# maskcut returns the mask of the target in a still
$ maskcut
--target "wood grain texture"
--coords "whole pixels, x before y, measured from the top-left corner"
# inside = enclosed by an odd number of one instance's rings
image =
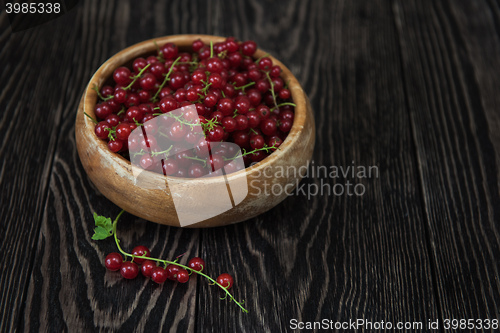
[[[315,196],[310,199],[303,195],[292,196],[271,211],[251,221],[222,229],[204,230],[201,252],[208,260],[207,267],[219,266],[220,271],[236,269],[237,296],[245,298],[250,314],[244,314],[222,302],[215,302],[221,293],[200,283],[200,304],[215,304],[200,308],[198,332],[204,332],[206,327],[218,327],[217,332],[290,332],[290,320],[319,321],[325,318],[336,321],[362,318],[373,321],[425,320],[437,317],[438,312],[433,293],[431,272],[422,213],[423,204],[418,193],[418,176],[409,120],[406,112],[397,36],[390,7],[387,2],[358,3],[346,1],[292,2],[271,9],[268,2],[248,1],[220,2],[219,12],[239,13],[217,27],[216,34],[231,35],[233,27],[249,27],[237,33],[253,39],[292,69],[306,90],[312,102],[317,124],[317,143],[314,158],[316,165],[339,166],[362,165],[379,167],[381,177],[369,179],[320,179],[312,177],[305,181],[306,185],[321,185],[321,181],[330,183],[361,182],[367,188],[364,196],[331,195]],[[295,29],[289,29],[289,22],[293,22]]]
[[[45,205],[34,263],[24,309],[18,324],[20,330],[53,332],[60,331],[149,331],[193,332],[195,327],[196,295],[197,282],[194,278],[187,285],[166,284],[161,287],[146,279],[123,281],[119,273],[108,273],[102,265],[105,255],[117,250],[112,240],[101,242],[92,241],[93,225],[92,212],[116,217],[119,209],[100,195],[89,181],[79,161],[74,141],[74,121],[79,100],[84,89],[93,72],[111,55],[127,45],[155,36],[179,33],[184,22],[153,14],[159,11],[165,12],[165,4],[156,4],[152,1],[133,4],[120,1],[112,2],[86,1],[74,10],[66,23],[53,22],[53,26],[68,26],[72,20],[80,30],[70,32],[76,38],[66,45],[65,67],[74,66],[70,81],[65,82],[64,90],[68,96],[64,105],[62,121]],[[154,255],[172,259],[179,254],[186,253],[180,263],[197,254],[199,242],[199,231],[164,227],[126,215],[119,225],[123,248],[130,251],[134,245],[143,244],[149,246]],[[195,19],[196,26],[190,26],[197,31],[205,30],[207,13],[202,5],[190,7],[179,1],[169,5]],[[146,26],[138,30],[130,23],[144,20]],[[44,35],[45,40],[41,44],[50,42],[50,35]],[[59,96],[60,91],[53,91],[53,97]]]
[[[1,260],[0,291],[0,331],[8,331],[16,327],[31,268],[38,236],[52,162],[59,133],[55,129],[59,127],[64,105],[64,91],[59,87],[68,83],[71,73],[71,69],[66,73],[60,73],[54,69],[52,61],[47,53],[56,58],[66,59],[64,66],[70,64],[68,49],[58,49],[56,45],[70,38],[68,31],[57,31],[54,26],[11,34],[6,14],[3,10],[0,19],[0,42],[2,46],[0,53],[0,60],[4,64],[0,76],[2,87],[0,94],[0,178],[0,212],[1,216],[0,229],[1,234],[0,249],[6,256]],[[56,44],[36,42],[48,35],[52,35],[52,41]]]
[[[495,88],[499,86],[498,71],[499,40],[498,29],[498,4],[480,1],[457,6],[452,2],[430,2],[425,5],[418,2],[398,1],[394,6],[400,37],[405,74],[405,82],[422,182],[423,195],[426,205],[426,217],[430,230],[430,238],[436,269],[438,299],[443,318],[498,318],[500,309],[500,286],[498,261],[500,257],[500,203],[498,181],[499,168],[498,113],[498,95]]]
[[[281,1],[251,0],[221,1],[106,1],[86,0],[57,20],[24,32],[10,33],[5,12],[0,13],[0,56],[2,89],[0,93],[0,249],[3,254],[0,279],[0,331],[46,332],[139,331],[187,332],[289,332],[292,318],[304,321],[364,319],[374,321],[423,321],[451,318],[498,318],[500,301],[499,264],[500,164],[499,114],[500,4],[494,0],[463,1]],[[80,97],[93,72],[109,57],[129,45],[159,36],[190,33],[225,35],[256,40],[260,47],[282,61],[299,80],[312,102],[317,128],[314,165],[345,167],[377,165],[380,176],[360,179],[347,175],[332,179],[312,175],[303,181],[305,192],[309,186],[363,184],[365,195],[293,195],[267,213],[238,225],[204,230],[159,226],[125,213],[119,225],[119,235],[128,250],[141,243],[150,247],[154,255],[169,259],[186,252],[181,262],[196,254],[205,258],[209,275],[231,272],[235,277],[234,293],[251,313],[244,314],[233,304],[219,299],[222,294],[203,279],[193,277],[186,286],[168,283],[161,287],[143,278],[125,282],[117,273],[107,272],[101,263],[107,253],[117,250],[113,241],[92,242],[93,212],[114,217],[120,210],[101,195],[90,182],[79,161],[74,140],[74,120]]]

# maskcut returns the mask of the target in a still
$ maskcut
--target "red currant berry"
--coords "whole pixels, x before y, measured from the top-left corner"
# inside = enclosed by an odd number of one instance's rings
[[[98,138],[103,139],[107,139],[109,134],[109,131],[111,128],[108,122],[104,121],[100,121],[95,127],[95,133]]]
[[[282,132],[286,133],[290,131],[292,127],[292,121],[288,120],[282,120],[279,124],[279,128]]]
[[[191,81],[197,84],[201,84],[204,82],[202,81],[206,81],[206,75],[205,70],[201,69],[196,69],[191,75]]]
[[[204,102],[205,105],[211,108],[212,107],[216,105],[218,100],[217,96],[213,93],[208,93],[205,97],[203,102]]]
[[[267,144],[270,147],[274,147],[272,146],[276,147],[271,150],[274,151],[283,143],[283,141],[280,137],[276,136],[273,136],[269,138]]]
[[[117,126],[120,122],[120,117],[115,114],[110,114],[112,115],[107,116],[105,120],[111,127],[113,127]]]
[[[265,93],[265,92],[269,91],[270,87],[270,84],[268,80],[264,78],[257,81],[255,85],[256,89],[258,89],[261,93]]]
[[[263,71],[269,71],[272,66],[272,60],[268,57],[264,57],[262,58],[261,58],[258,64],[260,69]]]
[[[257,151],[250,154],[250,159],[251,157],[252,162],[258,162],[262,160],[268,156],[268,154],[266,152],[262,151]]]
[[[145,58],[140,57],[138,58],[136,58],[133,62],[132,69],[137,73],[141,71],[142,69],[148,65],[148,63]]]
[[[235,130],[236,130],[236,120],[233,118],[229,116],[228,117],[224,117],[221,122],[221,123],[223,127],[226,132],[231,132]]]
[[[279,66],[275,65],[271,67],[270,73],[271,77],[279,77],[281,74],[281,68]]]
[[[116,135],[117,139],[124,140],[128,140],[129,134],[130,136],[131,131],[130,127],[128,123],[121,123],[117,125],[116,130]]]
[[[250,101],[248,97],[244,96],[240,96],[235,99],[235,107],[239,114],[246,114],[250,108]]]
[[[152,90],[156,87],[155,86],[157,83],[156,77],[151,73],[147,73],[143,75],[139,81],[140,83],[141,88],[145,90]]]
[[[136,106],[140,104],[140,98],[138,94],[136,93],[129,93],[126,101],[125,104],[126,107],[129,108],[133,106]]]
[[[152,167],[154,163],[154,161],[152,157],[150,155],[146,154],[142,156],[139,163],[142,168],[146,170]]]
[[[151,279],[155,282],[159,284],[161,284],[165,282],[167,280],[168,276],[168,272],[164,269],[162,267],[158,267],[158,266],[154,268],[153,269],[151,273]]]
[[[145,260],[141,265],[141,271],[144,277],[151,277],[152,272],[157,266],[155,262],[151,260]]]
[[[207,70],[212,73],[219,73],[222,71],[224,67],[222,61],[217,57],[213,57],[209,59],[208,58],[206,65]]]
[[[185,283],[188,282],[189,278],[189,273],[184,269],[180,269],[177,273],[177,281],[181,283]]]
[[[262,95],[258,89],[251,89],[247,91],[247,96],[252,106],[256,107],[255,106],[259,105],[262,99]]]
[[[184,76],[183,73],[177,72],[175,72],[171,74],[169,83],[169,87],[174,90],[176,90],[183,87],[187,81]]]
[[[259,135],[257,135],[250,138],[250,145],[252,149],[260,149],[264,147],[265,143],[265,141],[263,137]]]
[[[104,103],[97,104],[94,110],[94,112],[97,118],[102,119],[104,119],[112,113],[112,109],[110,107],[107,102],[102,102]]]
[[[190,167],[188,169],[188,176],[191,178],[197,178],[202,177],[205,173],[204,169],[202,165],[198,163],[192,163]]]
[[[275,92],[279,92],[283,89],[284,85],[283,79],[280,78],[282,77],[275,77],[271,79],[273,83]]]
[[[256,111],[262,119],[266,118],[270,116],[271,112],[268,106],[264,105],[265,104],[260,104],[256,109]]]
[[[221,74],[217,73],[211,73],[209,77],[209,83],[210,83],[212,88],[218,88],[216,89],[222,88],[223,80]]]
[[[161,99],[159,105],[160,110],[162,113],[166,113],[174,110],[178,108],[178,101],[172,96],[168,96]]]
[[[281,121],[288,120],[292,121],[293,123],[294,117],[294,113],[292,111],[288,110],[282,110],[284,111],[280,111],[279,116],[278,116]]]
[[[116,271],[120,270],[121,266],[122,266],[123,260],[122,256],[118,253],[114,252],[109,254],[108,254],[105,259],[105,266],[108,270],[112,271]]]
[[[131,76],[131,71],[126,67],[120,67],[115,70],[113,74],[113,78],[116,83],[121,86],[126,86],[131,83],[132,79],[130,78]]]
[[[203,42],[199,39],[194,41],[193,40],[192,47],[193,52],[197,52],[204,46],[205,46]]]
[[[218,101],[217,108],[220,112],[221,111],[224,116],[228,116],[232,114],[234,110],[234,104],[232,99],[228,98],[223,98]]]
[[[123,141],[116,139],[114,140],[110,140],[107,145],[111,152],[118,153],[123,147]]]
[[[224,274],[219,275],[216,281],[223,287],[226,289],[230,289],[232,287],[233,283],[233,278],[230,274],[226,273],[222,273]]]
[[[233,142],[242,148],[246,148],[245,149],[249,147],[249,137],[248,133],[244,130],[239,131],[233,132],[232,136],[233,138]]]
[[[277,129],[277,124],[276,120],[269,118],[261,121],[260,128],[262,132],[266,135],[270,136],[275,134]]]
[[[127,92],[121,88],[120,88],[115,91],[114,96],[115,101],[121,104],[124,103],[127,99]]]
[[[160,52],[161,50],[164,59],[173,59],[177,57],[178,53],[178,47],[173,43],[168,43],[161,47]]]
[[[170,264],[166,267],[166,271],[168,279],[173,280],[175,281],[177,278],[177,274],[180,269],[180,267],[176,265]]]
[[[205,268],[205,261],[202,259],[198,257],[195,257],[190,259],[187,265],[189,267],[195,271],[200,272]]]
[[[170,176],[175,174],[178,170],[179,169],[177,161],[173,159],[168,159],[162,162],[162,168],[165,175]]]
[[[139,269],[137,264],[133,262],[127,261],[128,262],[123,262],[121,268],[120,267],[120,272],[123,277],[127,279],[132,279],[136,278],[139,272]]]
[[[188,126],[176,121],[172,126],[170,129],[169,134],[170,139],[174,141],[179,141],[183,139],[186,135],[188,131]]]
[[[254,54],[257,49],[257,44],[253,41],[249,40],[251,41],[246,41],[241,44],[241,50],[244,56],[245,55],[250,57]]]
[[[280,90],[278,95],[279,97],[280,98],[285,100],[290,98],[291,97],[291,93],[289,89],[284,89],[284,88]]]
[[[248,117],[245,115],[239,115],[234,118],[236,122],[236,130],[240,130],[238,131],[244,130],[248,128]]]
[[[225,96],[230,98],[234,96],[236,91],[234,86],[231,84],[229,83],[225,85],[222,90],[224,92]]]
[[[212,142],[215,142],[220,141],[223,139],[224,131],[222,127],[218,125],[215,125],[212,130],[208,131],[207,135],[207,139]]]
[[[133,248],[132,255],[135,256],[145,256],[149,257],[150,255],[150,250],[145,246],[140,245]],[[138,264],[144,263],[143,262],[147,259],[138,258],[134,258],[134,261]]]
[[[257,112],[253,111],[249,111],[246,115],[248,119],[248,126],[251,128],[255,128],[259,126],[261,118],[260,117]]]

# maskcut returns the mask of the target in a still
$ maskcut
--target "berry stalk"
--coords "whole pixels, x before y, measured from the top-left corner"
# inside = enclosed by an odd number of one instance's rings
[[[121,210],[111,225],[110,219],[101,217],[94,214],[97,228],[95,229],[95,233],[92,239],[104,239],[110,236],[113,236],[118,249],[121,254],[125,256],[125,258],[130,257],[132,261],[135,259],[149,260],[161,263],[166,267],[168,264],[175,265],[186,270],[191,274],[194,272],[211,281],[211,285],[217,285],[224,291],[226,295],[220,299],[224,299],[228,297],[238,305],[244,313],[249,313],[243,306],[244,301],[238,302],[228,290],[230,284],[226,287],[217,282],[216,280],[200,271],[194,270],[187,266],[177,263],[177,259],[174,261],[160,259],[143,255],[139,256],[135,256],[123,250],[120,245],[120,241],[117,235],[117,222],[125,210]]]

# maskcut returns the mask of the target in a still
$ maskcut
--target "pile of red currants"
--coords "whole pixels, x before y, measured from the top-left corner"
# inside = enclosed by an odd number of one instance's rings
[[[164,151],[167,147],[156,147],[157,143],[154,137],[143,137],[142,142],[129,141],[130,133],[141,125],[146,133],[153,133],[167,137],[176,142],[189,142],[194,140],[194,145],[212,145],[210,156],[198,154],[196,149],[179,151],[167,149],[169,156],[165,156],[162,166],[164,175],[180,177],[197,177],[216,163],[219,167],[241,155],[246,166],[264,159],[281,145],[292,128],[295,105],[291,98],[291,92],[281,76],[281,68],[273,63],[268,55],[255,59],[254,55],[257,49],[255,41],[238,42],[232,36],[223,41],[208,45],[200,40],[193,41],[191,52],[181,52],[173,42],[157,47],[157,53],[146,58],[140,57],[133,60],[131,67],[118,67],[113,74],[113,79],[100,89],[95,87],[100,100],[95,107],[95,134],[101,139],[106,140],[110,150],[130,159],[129,151],[139,151],[141,168],[153,170],[155,161],[147,151]],[[167,117],[173,110],[194,105],[197,114]],[[191,130],[193,126],[200,126],[204,134],[203,143],[196,142]],[[226,143],[235,143],[242,150],[237,152]],[[157,117],[169,120],[162,123],[154,121]]]

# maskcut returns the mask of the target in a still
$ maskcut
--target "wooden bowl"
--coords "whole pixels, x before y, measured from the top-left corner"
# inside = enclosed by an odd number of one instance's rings
[[[117,67],[130,63],[135,57],[152,55],[156,50],[155,41],[159,46],[169,42],[175,43],[182,50],[189,50],[193,41],[199,39],[206,43],[223,41],[223,37],[203,35],[174,35],[144,41],[123,50],[112,57],[102,65],[92,77],[81,99],[76,118],[75,129],[76,143],[81,162],[90,179],[103,195],[129,213],[150,221],[171,226],[181,226],[174,204],[171,191],[163,175],[150,172],[148,179],[159,184],[163,183],[165,188],[149,189],[136,185],[136,180],[133,175],[131,163],[120,155],[110,152],[105,142],[96,137],[94,130],[95,124],[83,114],[85,112],[95,118],[94,109],[98,96],[92,88],[95,84],[99,89],[110,78]],[[315,141],[315,128],[311,105],[306,95],[295,77],[281,62],[270,56],[274,64],[279,65],[282,69],[282,77],[289,85],[293,101],[296,105],[293,127],[279,149],[260,162],[246,169],[227,175],[227,183],[247,180],[248,194],[240,203],[221,214],[188,226],[189,227],[211,227],[227,225],[249,219],[269,210],[278,204],[293,192],[311,158]],[[211,188],[226,183],[223,176],[205,179],[179,179],[194,191],[206,191],[213,199],[211,206],[217,206],[217,195],[209,192]],[[203,201],[192,207],[192,212],[202,212],[206,210],[207,203]],[[258,49],[254,57],[261,57],[267,53]]]

